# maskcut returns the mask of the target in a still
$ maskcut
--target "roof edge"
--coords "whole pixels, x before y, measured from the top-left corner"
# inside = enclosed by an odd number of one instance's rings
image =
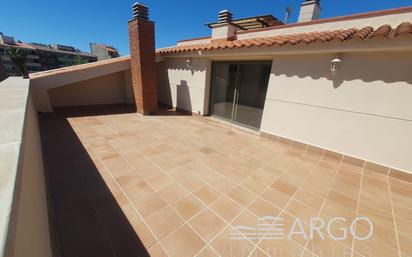
[[[45,77],[52,75],[60,74],[64,73],[77,71],[96,67],[100,67],[106,65],[118,63],[128,61],[130,60],[130,56],[121,56],[123,57],[118,57],[100,61],[93,62],[71,66],[55,69],[43,71],[32,73],[29,75],[31,80],[37,79]]]
[[[186,39],[176,41],[177,43],[181,42],[185,42],[197,40],[208,39],[212,37],[210,36],[201,36],[203,37],[198,37],[194,38]]]

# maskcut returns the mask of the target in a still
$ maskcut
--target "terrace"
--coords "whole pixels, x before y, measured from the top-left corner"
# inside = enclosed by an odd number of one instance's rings
[[[155,50],[154,23],[148,19],[148,7],[137,2],[133,7],[133,17],[128,24],[131,52],[129,56],[31,74],[29,79],[10,77],[0,81],[0,229],[0,257],[122,257],[135,256],[200,257],[204,256],[231,257],[284,256],[299,257],[350,257],[389,256],[408,257],[412,252],[412,163],[410,159],[412,131],[412,82],[411,7],[328,19],[312,20],[319,16],[320,1],[303,1],[299,23],[283,25],[271,15],[232,20],[232,14],[227,10],[220,12],[219,22],[210,24],[212,36],[178,42],[176,46]]]
[[[129,111],[128,106],[117,105],[98,108],[63,108],[39,118],[44,147],[48,181],[54,214],[55,238],[63,256],[273,256],[280,251],[285,256],[351,256],[392,256],[410,252],[412,233],[410,229],[411,184],[386,175],[387,171],[370,164],[319,149],[282,140],[266,139],[202,118],[166,111],[156,116],[143,116]],[[341,228],[350,226],[350,222],[357,216],[367,217],[374,223],[374,234],[367,241],[354,240],[350,235],[346,240],[336,241],[327,237],[324,241],[317,237],[305,241],[301,235],[294,235],[292,240],[273,240],[254,238],[247,240],[230,239],[237,225],[257,226],[257,218],[267,215],[280,217],[286,229],[290,229],[293,219],[300,218],[307,234],[311,217],[319,217],[327,221],[335,217],[347,218],[347,222],[336,222],[332,229],[335,236],[342,236]],[[360,223],[356,230],[359,236],[365,235],[365,223]],[[326,227],[321,230],[327,234]]]

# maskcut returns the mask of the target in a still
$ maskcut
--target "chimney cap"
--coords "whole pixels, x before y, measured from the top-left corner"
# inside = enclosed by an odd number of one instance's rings
[[[137,5],[142,6],[148,8],[146,4],[141,2],[135,2],[132,6],[132,7],[139,6]]]
[[[218,23],[228,23],[232,21],[233,13],[226,9],[219,11],[218,19]]]
[[[148,20],[149,18],[149,14],[147,5],[144,5],[146,4],[139,2],[137,2],[132,5],[133,18],[143,19],[144,20]]]
[[[316,3],[316,4],[320,5],[320,0],[304,0],[302,4],[303,5],[312,3]]]
[[[225,9],[220,11],[219,10],[219,14],[226,13],[230,13],[232,12],[227,9]]]

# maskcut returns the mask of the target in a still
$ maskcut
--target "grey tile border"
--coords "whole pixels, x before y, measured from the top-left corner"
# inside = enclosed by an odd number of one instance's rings
[[[333,151],[323,148],[304,143],[290,139],[275,135],[265,132],[261,131],[260,134],[261,137],[276,141],[284,144],[297,145],[301,147],[307,145],[307,152],[319,153],[326,157],[340,161],[344,163],[367,169],[369,171],[375,172],[381,174],[400,180],[410,183],[412,183],[412,174],[405,171],[399,170],[365,160],[351,156],[345,155],[341,153]]]

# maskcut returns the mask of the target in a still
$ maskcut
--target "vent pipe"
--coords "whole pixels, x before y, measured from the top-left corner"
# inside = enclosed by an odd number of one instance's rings
[[[287,24],[289,19],[292,12],[292,7],[288,6],[285,8],[285,15],[284,24]]]

